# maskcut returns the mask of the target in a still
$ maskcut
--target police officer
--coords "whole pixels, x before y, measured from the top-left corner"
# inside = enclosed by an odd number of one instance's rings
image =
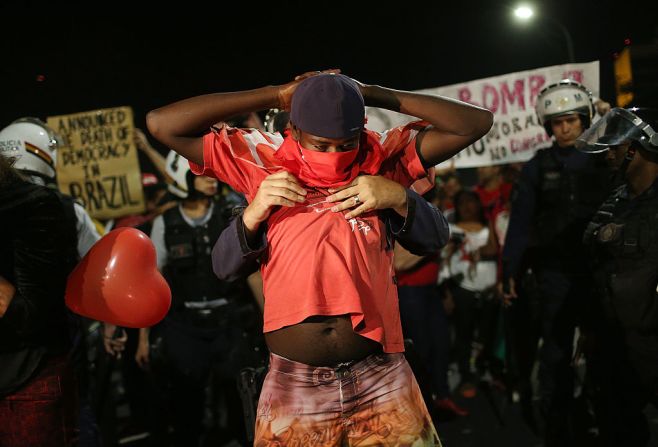
[[[75,227],[77,239],[77,259],[84,257],[91,247],[101,238],[95,224],[83,206],[67,195],[61,194],[57,189],[56,165],[57,153],[61,145],[61,140],[54,130],[41,120],[33,117],[23,117],[14,121],[0,131],[0,155],[10,159],[12,165],[29,183],[52,189],[66,212],[66,220]],[[83,334],[90,334],[88,329],[94,322],[69,313],[69,321],[76,342],[71,357],[77,371],[80,396],[80,443],[86,445],[96,445],[99,437],[98,429],[91,406],[91,390],[93,389],[87,363],[88,340]],[[114,340],[104,339],[107,351],[114,349],[118,352],[123,349],[121,343],[125,341],[125,336]],[[111,331],[107,325],[106,330]]]
[[[589,287],[582,236],[586,224],[607,195],[609,174],[603,157],[588,157],[574,148],[574,141],[590,124],[595,112],[591,94],[583,85],[571,80],[562,80],[543,89],[537,99],[536,111],[540,122],[554,139],[552,147],[540,150],[524,166],[511,198],[511,214],[503,252],[503,298],[508,305],[517,297],[516,284],[520,282],[529,283],[524,273],[530,269],[536,282],[535,306],[531,306],[529,289],[525,297],[510,308],[508,314],[513,331],[524,324],[536,332],[532,334],[516,334],[515,340],[524,342],[526,346],[525,358],[517,358],[522,377],[519,391],[524,402],[529,405],[532,394],[529,379],[538,337],[543,340],[539,356],[540,422],[544,423],[546,445],[570,444],[569,420],[573,396],[573,373],[570,363],[580,297]],[[534,315],[537,324],[528,326],[526,321]],[[519,344],[511,344],[519,355]]]
[[[56,164],[57,150],[61,143],[59,138],[53,130],[38,118],[30,117],[25,117],[16,120],[0,131],[0,154],[12,160],[12,167],[20,172],[31,183],[57,189],[56,170]],[[60,195],[61,199],[75,216],[78,239],[78,254],[82,258],[95,242],[99,240],[100,236],[92,220],[84,208],[69,196]]]
[[[590,222],[584,236],[585,243],[592,248],[596,285],[596,299],[589,311],[593,340],[589,343],[588,370],[597,387],[596,412],[603,445],[646,446],[650,435],[643,409],[650,402],[656,403],[658,395],[658,186],[658,110],[641,108],[614,108],[577,140],[576,146],[584,152],[607,152],[608,159],[618,167],[625,181],[606,200]]]
[[[208,177],[193,175],[186,160],[177,155],[168,158],[179,179],[185,179],[186,198],[154,220],[151,235],[156,250],[159,266],[172,289],[172,306],[163,323],[155,328],[150,337],[152,345],[150,355],[146,331],[141,332],[136,361],[143,366],[150,362],[156,378],[167,390],[167,404],[173,430],[174,445],[190,446],[199,445],[203,431],[206,390],[213,369],[220,363],[223,367],[220,375],[228,383],[237,371],[233,366],[240,334],[234,320],[234,310],[240,290],[236,284],[218,280],[212,269],[211,253],[213,245],[228,221],[233,204],[226,201],[222,194],[217,201],[218,182]],[[228,410],[228,417],[236,420],[228,425],[233,428],[242,428],[240,406]],[[224,388],[230,402],[240,402],[234,383]]]
[[[68,313],[64,303],[66,280],[77,261],[74,218],[55,190],[28,182],[10,167],[10,158],[0,146],[0,420],[0,445],[10,447],[29,445],[60,447],[74,445],[78,426],[75,420],[78,407],[75,375],[70,362],[71,343]]]

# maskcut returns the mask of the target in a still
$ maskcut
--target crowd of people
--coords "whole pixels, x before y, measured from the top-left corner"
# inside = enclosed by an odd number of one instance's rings
[[[658,111],[647,107],[616,108],[593,98],[586,86],[568,79],[547,86],[537,96],[537,117],[554,143],[524,163],[477,167],[477,181],[469,184],[460,169],[438,170],[433,168],[484,136],[491,128],[493,115],[485,109],[440,96],[365,85],[334,70],[304,73],[287,84],[190,98],[155,109],[146,116],[148,133],[135,129],[135,145],[154,171],[141,173],[146,211],[101,222],[90,217],[82,206],[57,190],[56,160],[59,137],[38,118],[20,118],[0,131],[0,434],[0,446],[96,446],[130,442],[144,435],[144,445],[172,446],[243,445],[441,445],[437,424],[471,415],[471,404],[485,382],[520,404],[526,423],[547,446],[649,445],[650,434],[644,410],[658,393],[658,265],[655,180],[658,176]],[[64,306],[65,279],[79,261],[106,232],[125,226],[138,228],[152,238],[158,265],[172,292],[172,306],[164,319],[151,328],[127,329],[75,315]],[[404,113],[418,119],[380,134],[366,128],[366,105]],[[119,421],[120,398],[131,417]]]

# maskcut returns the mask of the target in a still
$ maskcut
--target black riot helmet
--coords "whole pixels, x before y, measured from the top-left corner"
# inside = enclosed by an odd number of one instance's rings
[[[614,108],[588,129],[577,139],[575,145],[580,151],[593,153],[602,152],[611,147],[636,142],[643,148],[650,152],[658,154],[658,109],[638,107],[624,108]]]

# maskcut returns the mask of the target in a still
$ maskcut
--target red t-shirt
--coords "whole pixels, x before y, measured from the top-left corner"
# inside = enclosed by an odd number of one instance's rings
[[[381,343],[385,352],[400,352],[404,351],[391,251],[386,249],[386,227],[375,211],[347,221],[342,213],[334,213],[329,209],[335,204],[323,202],[329,194],[326,189],[304,186],[308,192],[306,202],[291,207],[281,207],[272,213],[267,222],[268,250],[261,267],[265,299],[264,318],[264,333],[301,322],[310,316],[350,314],[355,333]],[[189,162],[193,172],[218,178],[246,196],[248,202],[253,199],[262,180],[267,176],[282,169],[282,157],[276,153],[286,143],[280,135],[245,129],[225,128],[204,136],[204,167]],[[379,134],[368,130],[359,150],[376,155],[379,161],[377,173],[423,193],[433,183],[433,170],[425,171],[415,151],[416,134],[425,127],[425,123],[416,122]]]

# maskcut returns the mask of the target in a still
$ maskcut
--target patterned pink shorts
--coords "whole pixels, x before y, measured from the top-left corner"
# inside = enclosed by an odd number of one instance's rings
[[[263,385],[258,406],[254,446],[259,447],[308,447],[351,446],[355,447],[378,446],[441,446],[440,442],[412,372],[402,353],[372,355],[360,361],[331,367],[316,367],[289,360],[274,354],[270,355],[270,368]]]

